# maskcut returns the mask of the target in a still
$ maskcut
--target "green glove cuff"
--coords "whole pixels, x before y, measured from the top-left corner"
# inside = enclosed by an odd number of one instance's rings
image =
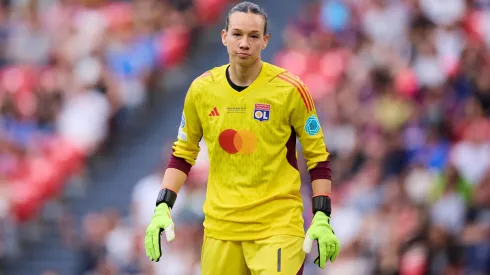
[[[170,219],[171,219],[170,212],[171,210],[169,206],[165,203],[161,203],[155,208],[153,217],[167,217]]]
[[[313,220],[312,221],[312,226],[315,225],[315,227],[319,228],[319,229],[323,230],[326,228],[327,228],[333,232],[333,229],[330,224],[330,217],[329,217],[323,212],[318,211],[314,216]]]

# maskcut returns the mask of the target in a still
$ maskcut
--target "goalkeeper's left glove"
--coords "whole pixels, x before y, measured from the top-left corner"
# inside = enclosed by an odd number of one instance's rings
[[[310,253],[314,240],[317,240],[318,252],[318,257],[313,262],[323,269],[328,260],[334,262],[338,255],[340,250],[340,244],[330,224],[329,225],[330,217],[325,212],[330,213],[330,198],[326,197],[316,199],[324,201],[321,204],[315,203],[316,196],[314,199],[314,208],[315,214],[312,223],[307,231],[303,247],[304,253]],[[326,198],[328,198],[328,211],[315,210],[315,205],[321,205],[321,207],[325,207]]]
[[[162,254],[161,251],[161,233],[164,231],[168,242],[173,241],[175,237],[174,228],[174,224],[170,214],[171,209],[175,202],[177,195],[175,192],[169,189],[162,189],[159,193],[157,199],[155,211],[150,223],[146,231],[145,242],[145,246],[146,254],[150,260],[158,262]]]

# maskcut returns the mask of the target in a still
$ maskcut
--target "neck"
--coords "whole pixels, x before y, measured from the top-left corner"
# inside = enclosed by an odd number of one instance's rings
[[[252,84],[259,75],[261,71],[262,67],[262,60],[258,59],[250,66],[245,66],[237,64],[230,63],[229,72],[231,81],[235,84],[239,86],[248,86]]]

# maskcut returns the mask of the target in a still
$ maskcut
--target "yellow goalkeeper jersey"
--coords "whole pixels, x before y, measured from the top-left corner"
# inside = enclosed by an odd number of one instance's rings
[[[224,240],[254,240],[282,234],[304,236],[303,204],[300,192],[301,182],[297,164],[296,137],[301,142],[308,169],[312,169],[320,162],[326,161],[328,156],[322,132],[312,98],[303,82],[282,68],[264,62],[260,74],[256,80],[241,93],[232,88],[226,78],[227,65],[215,68],[203,74],[193,81],[187,93],[177,140],[173,146],[173,156],[185,159],[193,166],[200,149],[198,145],[202,137],[207,145],[210,164],[206,198],[203,209],[205,214],[204,229],[208,237]]]

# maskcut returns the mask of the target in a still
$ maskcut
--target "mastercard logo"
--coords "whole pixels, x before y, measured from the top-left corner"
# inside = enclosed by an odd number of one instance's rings
[[[238,153],[247,155],[252,153],[256,151],[257,147],[257,139],[254,133],[250,131],[246,130],[239,130],[239,131],[232,129],[226,129],[220,134],[219,139],[219,144],[223,150],[230,154],[236,154]]]

